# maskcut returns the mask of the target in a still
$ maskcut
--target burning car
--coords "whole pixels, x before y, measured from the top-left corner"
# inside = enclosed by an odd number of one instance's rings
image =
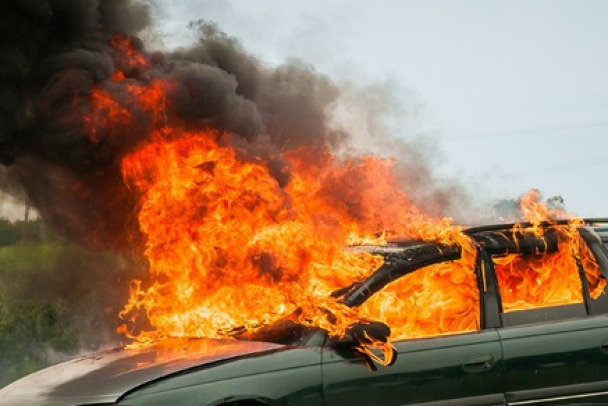
[[[604,232],[598,225],[608,220],[594,219],[477,227],[463,230],[471,244],[464,245],[396,239],[383,246],[354,246],[350,250],[381,255],[384,263],[370,275],[333,293],[334,297],[349,308],[362,308],[373,303],[385,303],[377,322],[366,320],[351,324],[342,336],[335,336],[322,329],[303,325],[295,315],[253,331],[236,333],[232,339],[176,339],[141,348],[114,350],[87,356],[43,370],[14,383],[0,391],[1,406],[132,405],[252,406],[273,405],[372,405],[381,406],[415,404],[519,405],[528,404],[605,404],[608,400],[608,318],[608,297],[605,292],[608,267],[608,252],[596,230]],[[462,283],[471,274],[473,285]],[[401,325],[390,321],[399,314]]]
[[[150,275],[141,279],[138,272],[123,274],[125,299],[119,311],[120,331],[129,348],[86,356],[31,375],[0,390],[0,405],[214,405],[300,405],[505,404],[567,403],[580,399],[605,403],[606,294],[607,253],[594,229],[596,221],[547,221],[568,216],[552,216],[536,190],[525,197],[518,220],[530,223],[462,230],[446,217],[454,206],[474,207],[462,200],[452,206],[450,196],[461,195],[455,181],[447,185],[433,175],[417,137],[411,142],[369,127],[371,145],[387,143],[378,156],[363,154],[349,128],[357,123],[340,123],[340,87],[299,61],[271,69],[246,52],[235,39],[204,23],[193,46],[172,51],[148,50],[140,37],[153,19],[146,4],[132,0],[45,1],[3,1],[2,23],[4,43],[0,120],[0,161],[50,227],[66,238],[92,248],[109,249],[132,259]]]

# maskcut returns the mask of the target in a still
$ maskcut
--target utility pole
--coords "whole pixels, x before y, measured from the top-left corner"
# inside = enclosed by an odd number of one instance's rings
[[[28,199],[26,197],[25,202],[24,221],[21,228],[21,242],[24,243],[26,242],[27,236],[28,223],[30,214],[31,207]]]

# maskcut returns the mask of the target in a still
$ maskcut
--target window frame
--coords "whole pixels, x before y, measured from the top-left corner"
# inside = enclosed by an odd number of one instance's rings
[[[579,234],[595,258],[600,268],[601,273],[608,281],[608,235],[604,236],[602,233],[596,233],[593,228],[585,227],[579,228]],[[587,302],[587,307],[589,315],[596,315],[608,313],[608,283],[604,288],[603,292],[598,299],[592,299],[590,296],[588,286],[585,286],[587,290],[585,294]],[[584,279],[585,285],[587,285],[586,277]]]
[[[461,248],[457,246],[449,246],[430,242],[422,244],[418,247],[428,251],[437,250],[433,259],[412,255],[406,247],[393,256],[385,256],[385,264],[362,282],[349,287],[347,291],[340,291],[343,301],[347,306],[356,307],[361,305],[375,294],[383,289],[392,282],[411,274],[419,271],[425,267],[441,263],[457,261],[462,257]],[[473,269],[476,280],[476,286],[478,290],[479,322],[479,329],[474,331],[466,331],[399,340],[396,342],[419,340],[430,340],[467,334],[474,334],[486,330],[485,323],[485,300],[483,288],[484,284],[478,266],[480,250],[477,251]]]
[[[589,288],[583,267],[579,259],[575,258],[577,265],[583,299],[581,303],[548,306],[504,312],[494,263],[491,253],[481,248],[481,255],[489,259],[484,262],[485,269],[484,271],[487,282],[491,287],[491,295],[498,295],[492,299],[493,304],[487,304],[485,311],[490,319],[490,325],[494,327],[512,327],[533,324],[540,324],[550,322],[554,322],[576,318],[583,318],[595,315],[608,313],[608,285],[604,288],[603,302],[598,304],[590,297]],[[589,229],[583,227],[578,230],[580,236],[598,262],[602,275],[608,279],[608,249],[596,234]]]

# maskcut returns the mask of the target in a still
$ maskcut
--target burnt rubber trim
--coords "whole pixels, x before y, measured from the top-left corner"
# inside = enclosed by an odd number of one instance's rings
[[[457,246],[451,246],[435,244],[425,244],[399,252],[384,255],[385,261],[383,265],[367,279],[360,283],[353,286],[344,296],[342,302],[350,307],[358,306],[365,302],[369,297],[389,283],[421,268],[436,263],[446,261],[459,259],[461,256],[461,248]]]
[[[540,254],[557,252],[560,233],[558,229],[554,228],[547,228],[542,236],[537,235],[532,232],[523,232],[519,230],[500,231],[485,231],[471,236],[479,245],[485,251],[491,255],[522,254],[531,254],[535,255]]]

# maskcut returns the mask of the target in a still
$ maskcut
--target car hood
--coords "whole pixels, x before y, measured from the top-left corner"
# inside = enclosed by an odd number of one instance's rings
[[[198,340],[174,340],[143,349],[115,349],[80,357],[67,362],[50,367],[30,375],[15,382],[0,390],[0,404],[4,406],[61,406],[102,402],[114,402],[131,389],[170,374],[211,363],[278,349],[285,346],[261,342],[230,340],[196,339]]]

